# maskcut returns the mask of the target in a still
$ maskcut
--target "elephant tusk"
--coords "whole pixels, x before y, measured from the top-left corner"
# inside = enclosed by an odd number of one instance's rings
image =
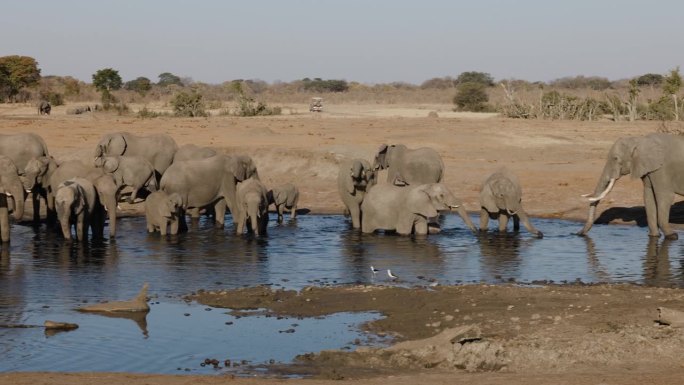
[[[593,203],[602,200],[612,189],[616,180],[615,178],[611,178],[609,183],[605,190],[598,196],[596,197],[589,197],[588,200]]]
[[[593,194],[589,193],[586,193],[588,194],[582,194],[581,197],[585,198],[590,196]]]
[[[516,215],[517,211],[512,211],[508,209],[506,209],[506,210],[508,214],[508,215],[512,216]]]
[[[450,205],[449,208],[452,209],[456,209],[460,207],[460,205]]]

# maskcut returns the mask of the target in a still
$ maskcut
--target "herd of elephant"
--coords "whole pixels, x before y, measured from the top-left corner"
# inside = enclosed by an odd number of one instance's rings
[[[108,219],[109,237],[116,237],[116,212],[122,190],[126,187],[132,189],[128,202],[144,197],[147,231],[174,234],[187,230],[186,213],[196,218],[202,209],[212,213],[217,227],[223,227],[226,209],[230,210],[237,233],[252,232],[257,236],[266,235],[269,206],[274,203],[280,223],[287,208],[295,219],[299,196],[297,187],[289,183],[268,190],[260,180],[255,162],[247,155],[228,156],[210,148],[190,144],[179,147],[168,134],[138,136],[124,131],[104,135],[95,148],[95,160],[91,165],[78,160],[59,162],[50,156],[45,141],[36,134],[0,135],[0,237],[3,243],[10,240],[9,214],[19,221],[23,216],[26,197],[31,193],[35,223],[40,223],[40,198],[46,201],[46,220],[49,226],[59,224],[65,239],[87,239],[89,233],[94,237],[103,237],[105,224]],[[439,231],[439,211],[455,210],[472,231],[477,231],[460,200],[443,184],[444,164],[437,151],[427,147],[410,149],[403,145],[381,145],[372,162],[364,159],[353,159],[341,162],[338,177],[338,191],[354,228],[368,234],[378,230],[391,231],[404,235],[424,235]],[[643,181],[644,203],[650,236],[659,237],[661,230],[667,239],[678,239],[669,222],[669,213],[675,194],[684,195],[684,136],[656,133],[644,136],[619,138],[612,146],[594,193],[585,195],[589,201],[589,216],[579,235],[585,235],[592,227],[597,205],[612,189],[616,180],[628,174]],[[487,231],[489,218],[498,220],[500,231],[505,232],[510,218],[514,223],[514,230],[518,230],[521,222],[529,232],[542,239],[543,234],[532,225],[522,205],[522,192],[519,180],[512,172],[503,167],[487,177],[480,191],[480,230]],[[387,183],[378,183],[379,170],[387,170]]]

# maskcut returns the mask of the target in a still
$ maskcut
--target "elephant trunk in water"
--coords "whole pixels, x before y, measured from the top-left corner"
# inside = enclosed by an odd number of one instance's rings
[[[471,231],[476,232],[477,230],[471,220],[463,205],[459,205],[455,206],[451,206],[451,209],[456,211],[466,224]]]
[[[586,235],[593,225],[596,208],[602,199],[606,197],[613,187],[617,178],[610,176],[608,170],[607,172],[608,164],[597,184],[593,194],[586,194],[582,196],[589,200],[589,210],[587,220],[584,226],[577,234],[580,235]]]

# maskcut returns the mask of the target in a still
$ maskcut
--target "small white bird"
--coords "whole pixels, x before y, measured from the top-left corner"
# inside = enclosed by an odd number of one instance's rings
[[[388,276],[392,279],[393,279],[393,280],[398,278],[397,276],[393,275],[390,269],[388,269],[387,272]]]
[[[370,268],[373,275],[375,275],[379,270],[373,267],[375,266],[371,265]]]

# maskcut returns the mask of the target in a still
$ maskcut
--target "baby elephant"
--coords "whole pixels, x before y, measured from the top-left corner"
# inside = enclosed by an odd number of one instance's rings
[[[180,195],[176,193],[168,194],[163,191],[155,191],[148,196],[145,202],[145,211],[147,226],[147,230],[150,234],[158,229],[163,237],[167,234],[167,225],[169,228],[169,232],[172,236],[178,234],[180,209],[182,205],[182,200]]]
[[[504,232],[507,226],[509,218],[512,217],[514,221],[514,231],[518,231],[520,227],[520,220],[530,233],[534,234],[539,238],[543,238],[543,233],[535,228],[530,222],[528,217],[522,206],[521,201],[522,192],[519,181],[515,175],[505,168],[502,168],[488,177],[484,183],[480,195],[480,204],[481,208],[480,219],[480,229],[486,232],[490,218],[499,220],[499,231]]]
[[[296,212],[299,196],[299,191],[297,187],[291,183],[287,183],[276,187],[268,191],[268,204],[274,204],[278,215],[277,223],[283,223],[283,217],[284,209],[288,209],[292,219],[296,219]]]
[[[345,208],[345,215],[347,212],[351,216],[353,228],[357,229],[361,228],[361,206],[365,196],[372,186],[376,185],[377,177],[377,173],[373,169],[368,161],[363,159],[352,159],[341,163],[338,174],[338,191]]]
[[[237,227],[237,235],[242,234],[246,224],[248,231],[253,231],[256,236],[265,235],[268,221],[268,204],[267,190],[259,180],[250,178],[238,184],[236,192],[236,209],[234,214],[234,221]]]
[[[84,178],[77,177],[65,181],[59,185],[55,193],[55,207],[64,237],[68,241],[72,240],[71,227],[75,225],[76,229],[75,239],[85,241],[87,237],[89,227],[92,226],[94,235],[99,232],[95,229],[104,226],[104,220],[103,209],[99,203],[97,193],[95,188],[91,182]]]
[[[144,158],[137,156],[106,156],[96,158],[94,166],[103,168],[104,172],[112,175],[120,191],[125,186],[129,186],[134,189],[128,199],[128,204],[133,203],[140,189],[144,187],[150,192],[158,190],[158,186],[154,167]]]

